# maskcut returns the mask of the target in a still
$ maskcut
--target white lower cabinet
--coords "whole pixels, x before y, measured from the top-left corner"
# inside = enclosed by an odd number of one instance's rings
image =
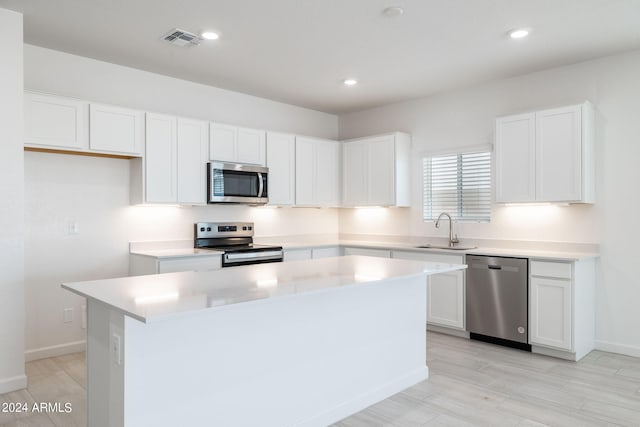
[[[168,257],[162,258],[137,254],[130,254],[130,258],[129,275],[132,276],[164,273],[188,271],[204,271],[220,269],[222,261],[221,254],[175,257]]]
[[[465,277],[463,271],[456,271],[432,276],[428,278],[427,287],[427,324],[461,330],[465,330]],[[392,258],[406,259],[448,264],[464,264],[464,256],[460,255],[435,254],[404,251],[392,251]]]
[[[595,319],[594,263],[592,259],[569,262],[530,259],[529,297],[529,328],[530,342],[535,352],[576,360],[581,358],[594,348]]]
[[[283,249],[283,258],[284,262],[289,261],[308,260],[312,259],[312,249],[307,248],[303,249]]]
[[[530,302],[532,322],[530,327],[531,335],[531,342],[565,350],[572,350],[572,336],[571,319],[572,315],[571,296],[571,281],[540,277],[532,277],[530,281]]]
[[[344,256],[356,255],[369,256],[375,257],[390,258],[391,256],[391,251],[387,249],[377,249],[357,247],[344,247]]]
[[[341,256],[342,252],[339,246],[332,246],[330,247],[317,247],[311,248],[289,249],[284,249],[284,261],[293,261],[302,260],[317,259],[331,257]]]
[[[339,246],[334,246],[330,247],[312,248],[312,258],[315,259],[331,257],[341,256],[341,251]]]

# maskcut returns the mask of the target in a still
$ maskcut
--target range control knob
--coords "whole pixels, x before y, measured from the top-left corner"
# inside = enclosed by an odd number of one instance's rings
[[[204,232],[205,230],[204,226],[203,228],[202,226],[200,229],[201,232]]]

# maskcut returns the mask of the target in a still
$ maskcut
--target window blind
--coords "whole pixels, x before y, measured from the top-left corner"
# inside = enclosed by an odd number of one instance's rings
[[[490,221],[491,205],[491,152],[474,152],[450,155],[429,157],[423,159],[423,178],[424,182],[423,217],[424,221],[435,220],[441,212],[448,212],[456,221],[471,221],[486,222]]]

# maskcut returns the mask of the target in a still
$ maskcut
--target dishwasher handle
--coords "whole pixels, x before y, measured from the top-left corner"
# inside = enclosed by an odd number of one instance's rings
[[[497,270],[501,270],[502,268],[502,266],[498,265],[487,265],[488,269]]]

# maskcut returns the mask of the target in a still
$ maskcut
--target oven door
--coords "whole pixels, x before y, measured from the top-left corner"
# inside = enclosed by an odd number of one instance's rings
[[[212,162],[208,164],[208,203],[229,203],[264,204],[268,202],[267,184],[268,172],[268,168],[257,166],[239,164],[216,162]]]

